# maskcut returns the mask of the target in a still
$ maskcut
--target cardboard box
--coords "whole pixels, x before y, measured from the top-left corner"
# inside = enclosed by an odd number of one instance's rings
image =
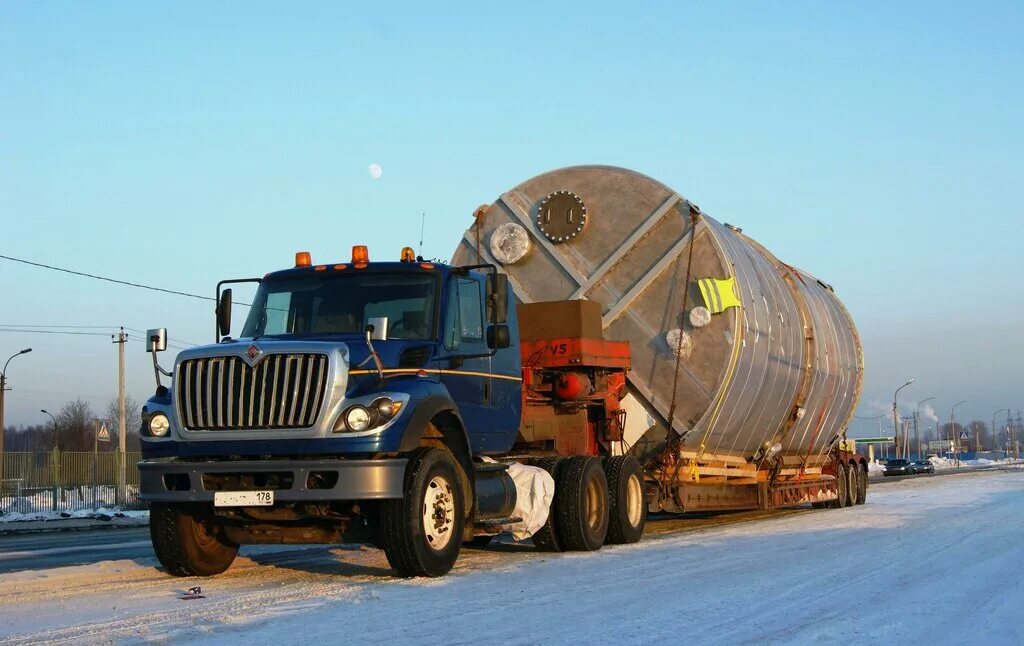
[[[565,338],[603,339],[602,316],[602,306],[600,302],[585,300],[567,300],[565,301],[541,302],[517,305],[518,324],[521,341],[534,341]]]

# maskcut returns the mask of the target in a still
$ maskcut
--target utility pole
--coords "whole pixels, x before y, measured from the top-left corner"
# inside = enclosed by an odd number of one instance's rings
[[[118,409],[119,421],[118,425],[119,445],[118,468],[118,489],[117,498],[119,503],[123,505],[127,502],[126,475],[126,389],[125,362],[125,346],[127,339],[123,326],[113,342],[118,345],[119,378],[118,383]]]
[[[960,435],[957,431],[955,417],[955,408],[966,402],[966,399],[958,402],[952,407],[950,416],[951,424],[951,433],[954,438],[954,450],[956,466],[960,467]]]
[[[900,458],[900,446],[901,442],[900,433],[900,426],[897,402],[898,394],[902,389],[910,385],[914,382],[914,378],[912,378],[895,390],[893,402],[892,411],[894,427],[894,440],[896,443],[896,457]]]
[[[914,429],[916,446],[918,454],[918,459],[922,459],[921,452],[921,445],[919,431],[919,427],[920,409],[922,404],[935,399],[935,396],[924,399],[918,402],[914,417]]]

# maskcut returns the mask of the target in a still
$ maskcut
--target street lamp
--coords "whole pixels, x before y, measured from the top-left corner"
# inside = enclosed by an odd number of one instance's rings
[[[994,445],[998,441],[999,435],[996,430],[995,423],[995,419],[998,414],[1005,411],[1009,417],[1010,410],[1009,408],[1005,408],[995,411],[992,416],[992,424],[991,428],[993,436],[993,441]],[[1006,458],[1009,458],[1008,449],[1006,452]],[[1008,447],[1007,442],[1003,445]]]
[[[44,409],[40,409],[40,412],[47,415],[51,418],[53,424],[54,432],[54,448],[57,448],[59,444],[59,434],[56,420],[53,414]]]
[[[900,432],[897,402],[898,393],[904,388],[912,384],[916,380],[912,378],[894,392],[893,409],[894,435],[896,439],[897,445],[896,449],[897,457],[900,455],[899,448],[899,436]]]
[[[6,388],[6,376],[7,368],[12,359],[18,356],[32,352],[32,348],[26,348],[9,357],[5,363],[2,371],[0,371],[0,480],[3,476],[3,464],[4,442],[3,432],[4,424],[4,399]]]
[[[960,440],[956,430],[955,417],[955,409],[960,405],[966,402],[968,400],[962,400],[954,405],[951,410],[951,433],[954,437],[953,438],[954,445],[956,448],[955,453],[956,467],[960,466],[959,454]]]
[[[919,431],[919,427],[920,409],[922,404],[935,399],[935,397],[933,396],[920,401],[917,404],[914,420],[915,441],[918,454],[918,459],[921,459],[921,445]]]

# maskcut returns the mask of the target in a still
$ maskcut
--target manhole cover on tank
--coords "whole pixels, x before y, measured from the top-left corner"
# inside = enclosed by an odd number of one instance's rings
[[[550,194],[541,201],[538,208],[537,220],[538,228],[545,237],[552,242],[559,243],[565,242],[578,236],[583,230],[586,223],[587,213],[586,206],[580,196],[569,191],[561,190]]]

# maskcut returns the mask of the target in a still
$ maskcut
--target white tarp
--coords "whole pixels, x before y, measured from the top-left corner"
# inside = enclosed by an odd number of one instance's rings
[[[555,483],[550,474],[543,469],[514,462],[508,468],[507,472],[516,484],[517,500],[512,516],[522,518],[521,522],[503,526],[502,530],[510,532],[517,541],[529,538],[546,524],[555,490]]]

